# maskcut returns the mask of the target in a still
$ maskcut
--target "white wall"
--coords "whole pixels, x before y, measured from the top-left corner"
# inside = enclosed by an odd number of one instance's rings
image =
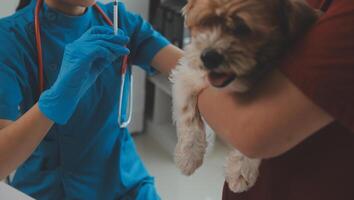
[[[142,15],[146,20],[148,16],[149,0],[120,0],[126,5],[128,10],[131,11],[132,11],[141,15]],[[112,2],[112,0],[98,0],[105,3]]]
[[[133,11],[140,14],[145,18],[147,18],[148,12],[149,0],[123,0],[124,4],[125,3],[129,10]],[[0,7],[0,18],[7,16],[13,13],[19,1],[20,0],[6,0],[7,3],[2,2],[1,6]],[[106,3],[111,2],[110,0],[99,0],[102,2]],[[2,1],[6,1],[5,0],[0,0]]]
[[[0,11],[0,18],[10,15],[13,13],[19,1],[20,0],[6,0],[6,4],[5,2],[1,2]],[[5,0],[1,0],[3,1]]]

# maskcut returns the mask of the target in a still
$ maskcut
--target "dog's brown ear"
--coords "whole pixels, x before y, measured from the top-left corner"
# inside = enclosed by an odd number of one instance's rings
[[[182,13],[185,17],[187,15],[190,10],[191,10],[194,5],[195,0],[188,0],[187,4],[182,8]]]
[[[316,22],[321,13],[310,7],[305,0],[279,0],[279,18],[282,30],[289,39],[295,39],[299,36],[303,34],[307,30]]]
[[[182,14],[185,18],[185,26],[189,28],[190,28],[191,25],[189,21],[189,15],[188,15],[191,9],[194,7],[196,0],[188,0],[187,4],[182,8]]]

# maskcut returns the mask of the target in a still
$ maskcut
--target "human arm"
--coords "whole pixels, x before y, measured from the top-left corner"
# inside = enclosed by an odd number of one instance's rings
[[[10,120],[0,120],[0,130],[11,124],[13,122]]]
[[[276,71],[263,83],[262,87],[258,88],[258,92],[256,96],[246,98],[226,92],[221,91],[210,87],[203,91],[199,97],[198,104],[201,113],[211,127],[217,132],[219,136],[232,145],[236,147],[247,156],[255,158],[267,158],[276,156],[281,154],[292,148],[315,132],[333,121],[332,117],[308,98],[280,72]],[[153,59],[152,64],[156,69],[166,75],[176,66],[178,61],[182,56],[182,51],[175,47],[170,45],[159,52]]]
[[[236,147],[242,152],[250,157],[261,158],[273,157],[282,154],[302,141],[321,128],[333,121],[332,117],[309,99],[293,84],[282,74],[277,70],[262,84],[255,96],[246,98],[241,96],[218,90],[214,88],[208,88],[201,93],[198,104],[201,113],[212,128],[224,139]],[[152,64],[156,69],[166,75],[176,66],[178,61],[182,56],[182,51],[175,47],[170,45],[159,52],[153,59]]]
[[[339,2],[326,13],[309,33],[296,44],[285,56],[277,66],[278,71],[273,73],[267,79],[260,83],[260,86],[252,98],[243,98],[211,89],[207,89],[200,95],[199,106],[202,114],[219,135],[248,156],[259,158],[267,158],[279,155],[291,149],[296,145],[323,127],[335,120],[344,127],[354,131],[354,120],[353,107],[354,98],[352,94],[354,82],[354,60],[350,52],[354,51],[354,42],[352,38],[354,28],[348,24],[353,24],[354,16],[353,12],[354,8],[352,3],[344,2]],[[227,117],[221,117],[226,113]]]
[[[280,72],[275,72],[259,90],[261,92],[249,102],[245,98],[215,89],[210,87],[203,91],[199,97],[198,103],[200,111],[203,116],[212,128],[217,132],[219,136],[233,145],[249,157],[262,158],[272,157],[280,154],[290,149],[333,120],[333,118],[312,102],[293,84]],[[182,57],[183,51],[171,45],[170,45],[158,52],[154,58],[151,65],[163,74],[168,76],[171,71],[177,64],[179,59]],[[269,123],[270,118],[273,123]],[[276,92],[273,87],[277,88]],[[276,97],[271,95],[278,95]]]
[[[200,111],[208,123],[220,137],[238,149],[247,156],[253,158],[268,158],[277,156],[289,150],[320,129],[333,121],[332,117],[307,97],[279,71],[275,71],[253,94],[252,96],[244,97],[212,88],[208,88],[201,93],[199,97],[198,104]]]
[[[178,61],[182,56],[183,51],[177,47],[173,45],[164,37],[157,31],[152,27],[152,25],[139,15],[128,11],[123,3],[119,3],[119,9],[121,23],[125,25],[125,31],[131,38],[129,45],[128,45],[131,51],[129,57],[131,64],[138,66],[145,70],[149,74],[153,74],[157,71],[167,76],[168,76],[171,70],[177,65]],[[108,13],[112,16],[111,10],[112,10],[112,4],[108,4]]]
[[[281,73],[275,72],[265,83],[260,90],[260,93],[249,102],[245,98],[212,88],[207,89],[199,96],[199,109],[211,127],[223,138],[239,149],[242,152],[250,157],[261,158],[273,157],[281,154],[292,148],[315,132],[333,121],[333,118],[310,100],[293,84]],[[156,69],[166,75],[176,66],[183,52],[174,46],[169,45],[158,53],[153,59],[152,64]],[[276,96],[271,95],[276,94]]]
[[[275,72],[264,83],[258,90],[257,96],[246,98],[226,92],[221,91],[210,87],[203,91],[199,97],[198,103],[200,111],[203,116],[212,128],[226,141],[237,148],[247,156],[257,158],[264,158],[276,156],[290,149],[315,132],[322,127],[331,122],[334,119],[312,102],[293,84],[280,72]],[[178,61],[182,56],[182,51],[171,45],[158,52],[152,62],[152,66],[163,74],[168,75],[173,68],[177,65]]]
[[[169,76],[170,72],[175,68],[179,60],[182,56],[183,55],[183,51],[177,47],[172,45],[168,45],[168,46],[160,50],[155,56],[152,61],[151,65],[157,70],[161,73],[165,75],[165,76]]]
[[[26,160],[31,154],[39,144],[48,132],[54,123],[46,117],[43,114],[39,109],[37,104],[32,107],[32,108],[16,121],[6,120],[0,120],[0,180],[4,178],[14,170]]]

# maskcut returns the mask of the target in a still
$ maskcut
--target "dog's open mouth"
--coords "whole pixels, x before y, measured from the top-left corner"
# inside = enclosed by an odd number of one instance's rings
[[[211,71],[213,72],[209,72],[208,77],[210,84],[215,87],[220,88],[226,87],[228,85],[233,81],[236,79],[236,75],[233,73],[223,73],[215,72]]]

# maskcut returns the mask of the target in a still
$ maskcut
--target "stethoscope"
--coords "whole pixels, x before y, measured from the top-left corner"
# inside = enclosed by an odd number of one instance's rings
[[[129,116],[125,122],[122,115],[124,91],[126,80],[128,64],[128,56],[124,56],[123,59],[121,71],[121,76],[122,74],[120,88],[119,100],[118,120],[118,124],[120,128],[126,128],[130,124],[132,117],[133,93],[133,77],[134,76],[130,75],[130,92],[129,100],[130,98],[129,112]],[[39,15],[41,9],[43,5],[43,0],[37,0],[35,11],[35,34],[37,53],[38,68],[39,86],[39,95],[44,91],[44,77],[43,58],[43,54],[41,42],[40,24]],[[114,23],[96,3],[92,6],[100,13],[103,18],[110,26],[114,27],[115,34],[117,34],[118,28],[118,0],[114,0]]]

